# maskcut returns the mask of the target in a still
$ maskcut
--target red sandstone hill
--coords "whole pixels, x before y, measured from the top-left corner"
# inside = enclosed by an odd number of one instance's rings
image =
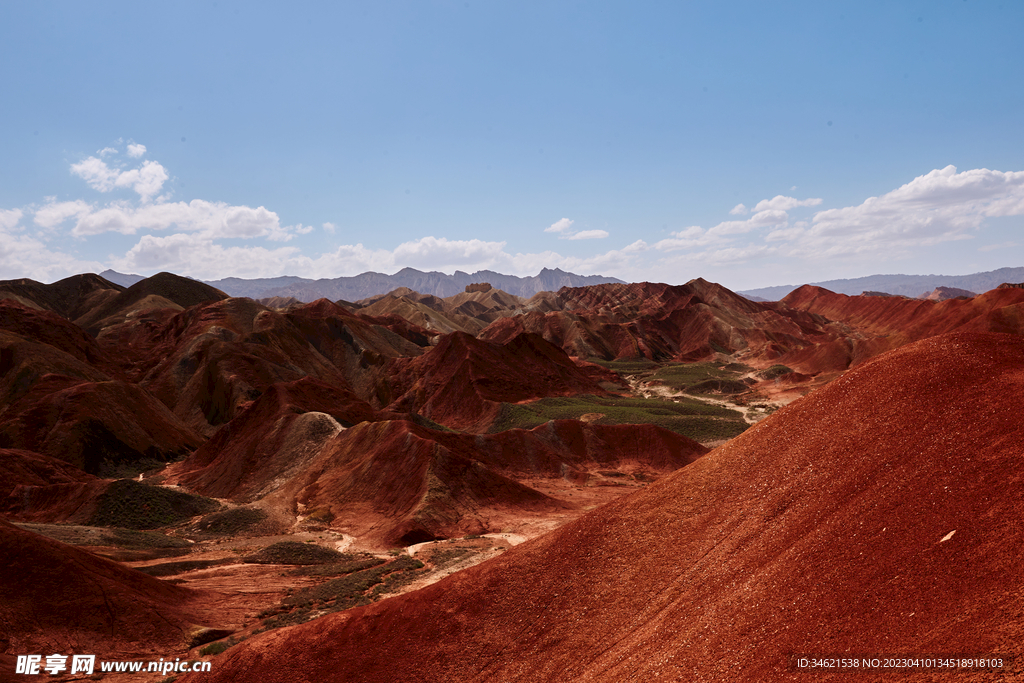
[[[52,312],[66,319],[73,320],[90,311],[101,306],[126,289],[100,276],[91,273],[72,276],[51,284],[43,284],[30,279],[0,281],[0,299],[10,299],[28,307]]]
[[[792,353],[780,358],[780,362],[805,372],[818,372],[824,369],[843,370],[885,351],[931,336],[957,331],[1024,333],[1024,291],[1010,288],[992,290],[968,299],[960,298],[941,301],[888,297],[848,296],[806,284],[786,296],[780,303],[789,308],[818,315],[846,326],[844,338],[815,349]]]
[[[245,503],[265,499],[280,509],[333,521],[332,526],[367,542],[390,546],[499,529],[490,520],[505,514],[533,514],[565,507],[524,484],[540,477],[585,483],[591,470],[612,469],[658,473],[673,471],[706,453],[707,449],[686,438],[653,425],[587,425],[574,420],[553,421],[529,431],[516,429],[490,435],[475,435],[434,430],[386,413],[378,413],[344,393],[310,379],[274,386],[221,430],[190,458],[169,468],[166,483],[179,483],[199,493]]]
[[[290,310],[286,317],[313,349],[329,360],[342,374],[351,389],[360,397],[379,408],[393,400],[387,381],[388,373],[387,363],[392,359],[419,356],[432,341],[434,334],[398,316],[392,315],[373,316],[353,313],[338,305],[322,299],[310,304]]]
[[[239,415],[221,429],[189,458],[171,468],[171,483],[180,483],[208,496],[232,499],[239,502],[249,502],[270,493],[289,476],[301,470],[330,437],[344,427],[378,418],[377,412],[350,392],[307,377],[297,381],[273,385]]]
[[[218,302],[192,307],[176,315],[161,326],[150,331],[139,330],[147,336],[138,340],[132,375],[141,379],[140,384],[158,398],[190,426],[207,435],[234,417],[240,409],[274,384],[311,376],[334,386],[345,387],[347,383],[343,374],[331,361],[320,354],[285,316],[247,299],[228,299]]]
[[[121,381],[85,382],[57,375],[48,375],[37,382],[27,394],[4,407],[0,413],[0,446],[35,451],[63,460],[92,474],[101,474],[101,470],[121,464],[145,460],[166,462],[191,453],[205,439],[184,424],[164,405],[140,387]]]
[[[144,279],[84,312],[74,319],[77,324],[94,336],[100,335],[104,328],[120,324],[127,318],[155,309],[168,309],[181,310],[204,303],[222,300],[228,298],[227,294],[207,284],[166,272],[162,272]]]
[[[445,426],[471,431],[486,431],[497,414],[502,402],[514,403],[549,396],[563,396],[577,394],[606,394],[598,382],[615,379],[614,375],[594,366],[580,368],[560,348],[535,334],[518,334],[499,344],[478,340],[465,333],[455,332],[442,337],[438,345],[417,358],[397,360],[391,384],[397,398],[388,408],[400,412],[417,412]]]
[[[642,357],[657,360],[693,361],[714,357],[716,353],[737,354],[738,359],[755,365],[768,363],[787,351],[807,348],[835,337],[834,333],[825,329],[823,321],[807,314],[775,305],[752,302],[718,285],[698,278],[680,286],[651,283],[613,284],[561,289],[555,296],[538,295],[524,305],[527,313],[497,320],[480,333],[479,339],[501,342],[525,331],[541,335],[573,356],[610,360]]]
[[[106,489],[109,483],[98,479],[61,460],[28,451],[9,449],[0,449],[0,514],[12,520],[23,521],[66,521],[75,516],[84,522],[94,509],[96,500]]]
[[[595,426],[568,420],[549,423],[528,431],[518,429],[485,436],[436,431],[404,420],[364,423],[338,433],[271,497],[308,514],[316,510],[334,520],[334,528],[381,545],[404,545],[432,539],[502,530],[489,521],[511,513],[519,515],[559,510],[566,506],[517,481],[536,477],[586,479],[588,468],[642,469],[668,473],[702,456],[707,449],[684,437],[651,425]]]
[[[121,378],[117,365],[94,340],[78,327],[51,312],[29,308],[10,300],[0,301],[0,405],[24,395],[41,376],[53,373],[93,381]]]
[[[190,452],[202,442],[201,437],[183,424],[158,401],[138,387],[126,382],[116,365],[94,340],[74,325],[52,313],[27,308],[8,301],[0,305],[0,431],[0,447],[23,449],[56,457],[96,475],[104,461],[114,464],[145,459],[164,461]]]
[[[466,291],[444,298],[418,293],[403,287],[382,296],[374,297],[358,302],[364,306],[359,312],[368,315],[398,315],[426,329],[442,333],[457,331],[476,334],[494,320],[510,315],[523,308],[524,300],[484,283],[467,286]]]
[[[548,534],[419,591],[253,638],[227,652],[211,674],[183,677],[179,682],[446,681],[697,681],[850,680],[852,674],[802,673],[787,668],[790,654],[853,655],[1001,654],[1024,657],[1024,569],[1018,559],[1024,546],[1024,390],[1024,340],[1015,335],[957,334],[934,337],[880,356],[773,415],[705,457],[633,495],[622,498]],[[948,671],[926,674],[930,680],[991,680],[992,674]],[[872,677],[903,680],[903,672]]]
[[[4,558],[0,573],[0,653],[7,655],[34,653],[87,653],[113,659],[119,654],[127,657],[148,653],[166,654],[186,647],[198,629],[197,624],[208,623],[211,616],[202,603],[206,595],[159,580],[82,550],[26,531],[0,520],[0,555]]]

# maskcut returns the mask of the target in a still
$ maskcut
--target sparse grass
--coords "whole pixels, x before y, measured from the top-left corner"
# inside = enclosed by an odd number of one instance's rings
[[[724,379],[708,379],[689,386],[686,390],[688,393],[701,395],[720,394],[740,394],[750,389],[747,385],[740,381]]]
[[[327,525],[334,519],[334,514],[326,507],[321,507],[309,512],[305,520],[308,523],[322,524]]]
[[[204,533],[220,535],[225,534],[237,534],[248,530],[259,524],[267,518],[267,514],[264,510],[245,508],[234,508],[227,510],[213,513],[204,517],[192,527],[194,531]]]
[[[734,380],[741,375],[749,372],[750,368],[739,364],[732,363],[724,366],[713,363],[686,363],[684,364],[672,364],[661,367],[649,378],[653,381],[659,381],[663,384],[679,391],[686,391],[691,386],[707,380]]]
[[[315,616],[326,613],[339,611],[370,603],[383,595],[411,582],[422,574],[423,563],[407,555],[389,562],[351,573],[316,586],[300,590],[285,598],[280,606],[266,610],[259,615],[264,619],[262,631],[304,622]]]
[[[132,480],[120,480],[112,483],[105,493],[99,497],[97,510],[87,524],[98,526],[117,527],[129,529],[152,529],[174,524],[217,509],[221,504],[211,499],[142,483]]]
[[[739,412],[693,399],[679,399],[678,403],[671,400],[584,396],[547,398],[527,404],[502,404],[501,411],[489,431],[494,433],[514,428],[531,429],[554,419],[578,419],[587,413],[601,413],[605,416],[597,420],[597,424],[655,424],[698,441],[710,441],[733,437],[744,431],[747,426]]]
[[[97,475],[103,478],[114,479],[133,479],[142,473],[164,467],[168,463],[157,459],[144,457],[138,460],[130,461],[119,461],[115,462],[105,458],[99,465]]]
[[[110,531],[110,543],[122,548],[141,549],[166,548],[190,548],[191,544],[186,540],[156,532],[131,530],[127,529],[115,528]]]
[[[236,644],[233,637],[225,641],[218,641],[210,644],[202,648],[200,651],[200,656],[219,655],[231,647]]]
[[[785,374],[792,373],[792,369],[784,365],[776,364],[757,373],[758,376],[766,380],[770,380],[775,379]]]
[[[346,556],[340,552],[314,544],[291,541],[283,541],[272,545],[254,554],[243,558],[243,562],[268,564],[315,565],[333,564],[343,560]]]
[[[138,567],[135,568],[141,572],[154,577],[159,577],[175,575],[190,571],[228,564],[236,561],[230,558],[223,559],[182,561],[163,563],[162,564]]]
[[[465,548],[445,548],[432,553],[429,558],[429,562],[436,567],[443,567],[461,560],[472,553],[472,550]]]
[[[608,361],[590,358],[589,361],[613,371],[623,374],[635,374],[644,372],[648,372],[657,368],[659,364],[657,362],[644,358],[624,360],[618,360]]]
[[[321,576],[326,577],[346,575],[383,564],[386,560],[367,554],[354,555],[350,554],[342,554],[343,560],[336,563],[303,567],[292,571],[294,574],[310,576]]]

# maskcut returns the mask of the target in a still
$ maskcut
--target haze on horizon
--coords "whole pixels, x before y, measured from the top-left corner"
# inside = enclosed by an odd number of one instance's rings
[[[474,1],[316,4],[286,9],[266,3],[9,3],[0,30],[0,82],[9,105],[0,114],[0,279],[27,277],[49,282],[80,272],[113,270],[147,275],[166,270],[197,278],[298,276],[320,278],[399,269],[535,274],[542,268],[677,284],[699,276],[735,290],[888,273],[956,275],[1024,264],[1024,93],[1017,85],[1024,81],[1024,5],[993,0],[831,3],[488,3]]]

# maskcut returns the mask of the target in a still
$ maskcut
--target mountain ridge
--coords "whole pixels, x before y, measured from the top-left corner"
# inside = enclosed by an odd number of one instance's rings
[[[981,293],[997,287],[1003,283],[1024,281],[1024,267],[1006,267],[995,270],[961,275],[931,275],[878,274],[855,278],[806,283],[842,294],[858,295],[865,291],[883,292],[915,298],[941,287],[955,288]],[[759,297],[769,301],[778,301],[802,285],[781,285],[737,291],[740,295],[747,297]]]

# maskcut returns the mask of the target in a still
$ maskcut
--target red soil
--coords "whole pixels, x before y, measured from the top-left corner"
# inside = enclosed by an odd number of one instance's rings
[[[114,362],[97,344],[95,340],[75,325],[52,313],[29,308],[9,300],[2,300],[0,304],[0,375],[4,376],[0,383],[5,401],[23,394],[39,376],[49,373],[58,373],[90,380],[117,378],[121,376]]]
[[[4,559],[0,572],[0,652],[7,654],[70,652],[103,655],[165,654],[186,646],[198,624],[209,623],[210,616],[200,603],[209,596],[164,582],[77,548],[25,531],[0,519],[0,554]]]
[[[46,375],[34,384],[29,392],[4,408],[0,416],[0,444],[30,450],[63,460],[92,474],[98,474],[105,460],[112,465],[145,459],[167,461],[190,453],[203,442],[202,437],[184,424],[159,401],[139,387],[122,381],[86,382],[58,375]]]
[[[10,494],[18,485],[40,486],[63,483],[71,483],[91,480],[95,478],[62,460],[28,451],[0,448],[0,498]]]
[[[94,511],[97,497],[105,491],[110,482],[97,479],[65,461],[24,450],[0,449],[0,513],[9,519],[27,522],[32,521],[84,521]]]
[[[775,305],[752,302],[716,284],[696,279],[680,287],[654,283],[614,284],[562,289],[554,296],[534,297],[525,307],[528,313],[498,320],[481,332],[478,338],[493,341],[504,341],[524,331],[539,334],[572,355],[584,358],[627,359],[643,357],[656,360],[692,361],[711,358],[720,352],[737,353],[739,359],[754,365],[766,364],[785,352],[807,348],[836,336],[824,329],[825,321],[805,313]]]
[[[203,494],[247,502],[265,498],[268,507],[330,521],[333,528],[359,538],[363,545],[393,547],[431,539],[500,530],[509,517],[527,517],[576,507],[550,498],[522,482],[565,479],[582,485],[590,478],[588,471],[606,469],[660,473],[676,470],[704,454],[706,449],[689,439],[652,425],[589,426],[573,420],[555,421],[528,431],[516,429],[485,436],[432,430],[405,420],[365,421],[343,432],[325,413],[341,416],[328,392],[311,380],[275,387],[189,459],[170,468],[167,483],[181,483]],[[323,412],[299,412],[319,407]]]
[[[212,674],[184,677],[180,682],[435,681],[812,680],[786,668],[789,654],[839,655],[1000,654],[1024,656],[1024,571],[1019,560],[1024,537],[1024,340],[1012,335],[958,334],[935,337],[883,355],[776,413],[717,450],[638,493],[620,499],[546,535],[417,592],[250,639],[219,659]],[[990,673],[928,673],[929,680],[991,680]],[[813,680],[849,680],[850,675],[816,673]],[[903,672],[877,675],[874,679],[904,680]]]
[[[44,284],[28,279],[11,280],[0,282],[0,300],[9,298],[29,307],[52,312],[65,319],[73,320],[87,312],[100,306],[126,289],[93,273],[72,276],[51,284]]]
[[[338,427],[347,427],[360,422],[377,419],[377,412],[349,392],[310,378],[305,378],[294,382],[273,385],[239,415],[220,430],[188,459],[171,467],[167,472],[172,475],[167,483],[181,483],[207,496],[232,499],[241,502],[248,502],[268,493],[267,485],[303,465],[302,458],[313,456]],[[334,430],[310,432],[307,439],[296,440],[295,424],[299,416],[311,412],[317,412],[338,421]],[[316,449],[310,452],[308,445]]]
[[[401,412],[417,412],[443,425],[467,431],[485,431],[494,420],[502,402],[520,402],[548,396],[607,393],[598,384],[599,379],[612,379],[616,376],[593,367],[585,369],[578,366],[558,347],[533,334],[516,335],[502,343],[480,341],[465,333],[455,332],[442,337],[437,346],[418,358],[396,362],[392,385],[398,398],[388,408]]]
[[[890,348],[931,336],[956,331],[986,331],[1024,333],[1024,290],[1009,288],[995,289],[969,299],[955,299],[940,301],[887,297],[848,296],[806,284],[787,295],[781,303],[798,310],[806,311],[848,324],[860,332],[891,337]]]

